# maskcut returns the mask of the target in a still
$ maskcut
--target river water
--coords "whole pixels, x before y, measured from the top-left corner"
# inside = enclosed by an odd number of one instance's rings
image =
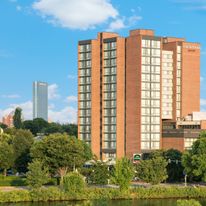
[[[42,203],[18,203],[6,204],[4,203],[0,204],[0,206],[176,206],[176,200],[172,199],[167,199],[169,200],[117,200],[111,201],[101,200],[95,201],[77,202],[60,202]],[[202,199],[204,200],[199,200],[202,205],[202,206],[206,206],[206,199]]]

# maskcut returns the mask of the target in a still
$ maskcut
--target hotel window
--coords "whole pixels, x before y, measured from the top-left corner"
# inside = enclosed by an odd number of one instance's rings
[[[146,141],[150,141],[150,135],[146,133],[142,133],[141,138],[141,140]]]
[[[142,42],[142,47],[150,47],[150,40],[147,40],[143,39]]]
[[[116,42],[111,42],[111,49],[116,49]]]
[[[160,49],[152,49],[152,56],[159,57],[160,57]]]
[[[152,43],[152,48],[160,48],[160,41],[151,40],[153,41],[151,41]]]
[[[150,75],[148,74],[142,74],[142,81],[150,81]]]
[[[150,49],[144,48],[142,48],[142,55],[145,56],[150,56]]]
[[[116,57],[116,50],[112,50],[114,51],[111,51],[111,57]]]
[[[150,149],[150,142],[141,142],[141,148],[144,150]]]
[[[160,143],[158,142],[151,142],[151,149],[159,149]]]
[[[111,59],[111,66],[116,66],[116,59]]]
[[[177,54],[177,61],[181,61],[181,54]]]
[[[86,47],[86,51],[88,51],[86,52],[91,51],[91,44],[87,44]]]
[[[145,73],[149,73],[150,71],[150,66],[142,65],[142,72]]]
[[[145,90],[150,90],[150,83],[146,82],[142,82],[142,89]]]
[[[160,106],[160,100],[151,100],[151,106],[158,107]]]
[[[156,65],[160,65],[160,58],[151,58],[151,64]]]
[[[151,73],[160,74],[160,67],[158,66],[151,66]]]
[[[160,124],[160,119],[161,118],[152,116],[151,118],[151,122],[155,124]]]
[[[150,92],[148,91],[142,91],[142,98],[150,98]]]
[[[141,118],[141,122],[146,124],[149,123],[150,123],[150,117],[148,116],[142,116]]]
[[[149,132],[150,130],[150,125],[146,124],[148,125],[141,125],[141,132]]]
[[[142,106],[144,106],[149,107],[150,105],[150,100],[146,100],[148,99],[144,100],[144,98],[142,101],[141,99]]]
[[[142,108],[141,111],[142,111],[142,115],[149,115],[150,113],[150,109],[148,108]]]
[[[159,141],[160,139],[160,134],[153,134],[155,133],[151,134],[151,140],[154,141]]]
[[[142,64],[150,64],[150,57],[142,57]]]

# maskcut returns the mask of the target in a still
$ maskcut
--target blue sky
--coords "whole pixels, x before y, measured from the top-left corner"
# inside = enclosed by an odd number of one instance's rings
[[[0,0],[0,118],[9,112],[18,105],[23,108],[25,119],[30,119],[32,114],[32,82],[36,80],[45,81],[50,84],[49,91],[49,115],[51,120],[62,122],[76,122],[77,88],[77,43],[79,40],[95,38],[98,31],[114,31],[118,32],[123,36],[127,36],[130,29],[141,28],[154,29],[157,35],[164,36],[171,36],[184,37],[189,41],[199,42],[202,46],[201,65],[201,109],[206,110],[206,26],[206,0],[110,0],[7,0]]]

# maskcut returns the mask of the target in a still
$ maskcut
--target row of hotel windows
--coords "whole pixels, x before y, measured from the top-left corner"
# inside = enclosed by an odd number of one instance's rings
[[[87,52],[89,53],[80,53],[80,60],[87,60],[91,59],[91,52]]]
[[[149,75],[151,74],[144,74],[144,73],[140,76],[142,77],[142,81],[147,81],[160,82],[160,75],[155,74]]]
[[[104,59],[104,65],[105,67],[112,66],[116,66],[116,58],[112,59]]]
[[[104,111],[104,115],[107,116],[116,116],[116,109],[109,109],[105,108]]]
[[[91,44],[87,44],[83,45],[80,45],[80,52],[90,52],[91,50]]]
[[[84,94],[80,94],[80,100],[91,100],[91,93],[85,93],[87,94],[82,93]]]
[[[105,51],[104,54],[104,58],[112,58],[116,57],[116,50],[111,50],[113,51]]]
[[[155,141],[159,141],[160,139],[160,134],[158,133],[142,133],[141,139],[144,141],[149,141],[150,140]]]
[[[110,118],[106,117],[104,119],[104,123],[107,124],[109,123],[114,124],[116,123],[116,117],[108,117]]]
[[[115,91],[116,89],[116,84],[105,84],[104,87],[104,91]]]
[[[149,150],[152,149],[153,150],[161,148],[160,147],[160,143],[158,142],[152,142],[148,141],[150,142],[141,142],[141,149],[145,150]]]
[[[104,140],[116,140],[116,133],[111,133],[107,134],[109,133],[104,133]]]
[[[88,61],[80,61],[79,64],[79,68],[88,68],[89,67],[90,69],[91,65],[91,61],[90,60]]]
[[[90,84],[91,82],[91,77],[80,77],[79,80],[81,81],[78,81],[82,84]]]
[[[160,65],[160,58],[151,57],[153,58],[147,57],[142,57],[142,64],[147,64],[151,65],[149,64],[156,65]]]
[[[150,123],[150,122],[154,124],[160,124],[160,117],[155,117],[151,116],[153,117],[149,116],[142,116],[141,118],[141,122],[145,124],[146,123]]]
[[[104,73],[105,75],[112,74],[116,74],[116,67],[110,67],[108,68],[104,68]]]
[[[86,101],[84,102],[80,102],[79,104],[81,109],[82,108],[90,108],[91,106],[91,101]]]
[[[87,117],[88,118],[80,118],[80,124],[91,124],[91,118]]]
[[[160,108],[141,108],[141,114],[144,115],[159,116],[160,116]]]
[[[113,101],[104,101],[104,107],[116,107],[116,100],[111,100]]]
[[[160,84],[158,83],[142,82],[142,90],[150,90],[150,89],[155,91],[156,90],[160,90]]]
[[[144,107],[145,106],[150,107],[151,106],[156,107],[160,107],[160,100],[154,100],[146,99],[142,99],[141,102],[141,106]]]
[[[156,57],[160,57],[161,55],[161,50],[159,49],[154,49],[142,48],[142,56],[151,56],[149,55]]]
[[[80,132],[91,132],[91,126],[87,125],[83,126],[80,126]]]
[[[91,69],[83,69],[79,70],[80,77],[81,76],[91,76]]]
[[[142,97],[143,99],[146,98],[159,99],[160,97],[160,92],[158,91],[142,91]]]
[[[90,116],[91,114],[91,110],[90,109],[86,109],[84,110],[80,110],[80,116]]]
[[[79,86],[80,93],[81,92],[91,92],[91,85],[83,85]]]
[[[104,149],[116,149],[116,141],[114,142],[104,142]]]
[[[154,66],[146,65],[142,65],[142,73],[149,73],[160,74],[160,66]]]
[[[161,47],[161,45],[160,41],[154,40],[149,40],[143,39],[142,42],[142,47],[146,47],[159,48]]]
[[[111,50],[116,49],[116,42],[107,42],[109,43],[104,43],[104,50]]]
[[[116,132],[116,125],[104,125],[104,132]]]
[[[104,92],[104,99],[116,99],[116,92]]]

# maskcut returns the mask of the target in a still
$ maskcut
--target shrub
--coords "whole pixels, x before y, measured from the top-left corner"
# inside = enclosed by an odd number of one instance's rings
[[[36,189],[41,187],[42,185],[47,183],[48,181],[49,183],[49,176],[48,169],[43,167],[43,165],[39,160],[35,160],[31,163],[29,163],[28,170],[29,168],[29,172],[27,172],[27,182],[30,187]]]
[[[201,206],[201,205],[198,201],[191,199],[193,200],[178,200],[177,202],[177,206]]]
[[[79,194],[77,193],[82,193],[84,191],[85,187],[85,182],[82,175],[76,172],[70,172],[72,173],[68,173],[63,179],[63,187],[64,191],[68,192],[72,194],[76,193]]]

